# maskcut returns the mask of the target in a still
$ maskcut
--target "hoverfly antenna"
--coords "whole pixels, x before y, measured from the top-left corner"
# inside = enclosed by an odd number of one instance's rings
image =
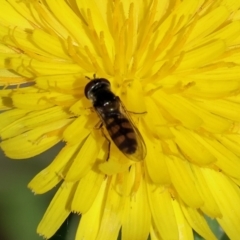
[[[93,78],[91,78],[87,76],[84,77],[86,78],[90,81],[96,79],[96,73],[94,73],[93,76]]]
[[[84,77],[90,81],[92,80],[90,77],[86,76]]]

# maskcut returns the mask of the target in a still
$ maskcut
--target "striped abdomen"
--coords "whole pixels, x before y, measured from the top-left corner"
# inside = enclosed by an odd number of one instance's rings
[[[120,150],[126,154],[132,154],[136,152],[137,148],[137,144],[136,135],[134,129],[133,129],[131,124],[128,119],[123,117],[123,116],[116,115],[105,119],[105,124],[110,136],[116,145]]]

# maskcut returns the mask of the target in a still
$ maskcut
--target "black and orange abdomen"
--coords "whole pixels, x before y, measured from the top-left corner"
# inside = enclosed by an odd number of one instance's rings
[[[137,148],[137,144],[136,135],[133,129],[131,124],[128,119],[123,117],[116,114],[117,115],[106,118],[105,124],[110,136],[114,142],[121,151],[126,154],[133,154],[136,152]]]

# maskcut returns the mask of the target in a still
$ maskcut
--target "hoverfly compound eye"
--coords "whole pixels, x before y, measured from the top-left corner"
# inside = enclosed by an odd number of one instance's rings
[[[85,86],[85,91],[84,91],[86,98],[91,99],[93,98],[95,91],[96,93],[99,89],[110,88],[110,83],[107,79],[101,78],[97,78],[92,80]]]
[[[85,87],[84,93],[85,93],[86,98],[90,99],[89,98],[89,91],[90,93],[92,88],[93,84],[91,80]]]

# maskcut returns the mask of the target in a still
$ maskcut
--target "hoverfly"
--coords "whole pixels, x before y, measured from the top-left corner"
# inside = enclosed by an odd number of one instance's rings
[[[108,132],[112,140],[120,151],[127,157],[135,161],[140,161],[144,159],[146,155],[146,147],[143,139],[140,133],[133,123],[130,117],[124,107],[119,97],[112,92],[110,87],[110,83],[107,79],[103,78],[93,78],[85,87],[85,95],[92,103],[94,108]]]

